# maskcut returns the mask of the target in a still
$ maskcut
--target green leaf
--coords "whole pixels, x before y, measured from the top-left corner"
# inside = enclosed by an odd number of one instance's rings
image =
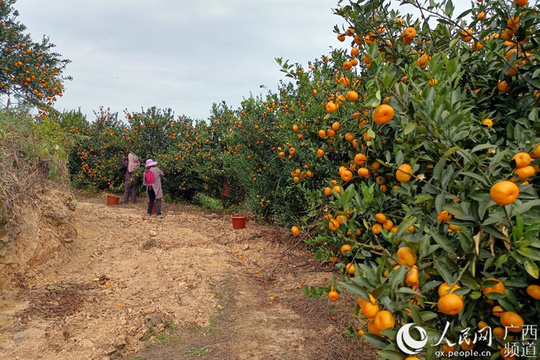
[[[533,278],[538,279],[539,277],[539,269],[537,265],[532,261],[528,259],[526,259],[524,263],[525,270],[526,270],[528,274],[532,276]]]
[[[414,225],[417,219],[415,218],[417,217],[412,217],[402,222],[399,226],[395,237],[399,239],[410,227]]]
[[[389,360],[402,360],[405,358],[404,357],[400,352],[393,350],[380,350],[376,353],[380,356]]]
[[[404,131],[403,132],[404,135],[407,135],[414,131],[416,128],[416,123],[412,122],[409,122],[405,127]]]
[[[517,248],[517,252],[526,257],[533,260],[540,261],[540,250],[535,249],[531,248],[523,247],[518,249]]]
[[[406,272],[407,271],[405,266],[400,266],[400,267],[397,272],[393,272],[392,279],[390,284],[390,288],[393,290],[397,289],[399,285],[403,282],[405,278]]]
[[[362,336],[362,337],[366,340],[372,345],[378,348],[383,348],[387,346],[389,344],[381,337],[373,334],[367,333]]]
[[[459,146],[455,146],[446,151],[443,155],[443,157],[445,157],[449,156],[453,154],[459,150],[460,150],[460,147]]]
[[[454,247],[450,241],[450,240],[445,237],[434,231],[431,235],[432,235],[432,237],[438,245],[440,245],[446,252],[450,254],[454,254],[455,252]]]
[[[356,284],[352,284],[347,282],[342,281],[338,283],[351,294],[364,299],[369,299],[369,297],[368,292]]]

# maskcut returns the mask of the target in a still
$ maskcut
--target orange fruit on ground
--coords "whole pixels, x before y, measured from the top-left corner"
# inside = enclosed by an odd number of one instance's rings
[[[410,247],[405,246],[400,248],[399,248],[397,252],[397,258],[399,263],[405,266],[411,266],[415,264],[417,259],[416,255]]]
[[[355,271],[355,267],[353,263],[348,263],[345,268],[347,273],[353,275],[354,275]]]
[[[494,316],[499,317],[504,313],[504,309],[500,306],[498,305],[493,307],[492,312]]]
[[[341,253],[344,255],[346,255],[345,252],[348,251],[352,252],[352,248],[349,244],[345,244],[343,245],[342,245],[341,249]]]
[[[452,293],[445,295],[439,299],[437,304],[440,311],[447,315],[455,315],[459,313],[463,308],[463,300],[458,296]]]
[[[333,263],[337,263],[338,261],[338,257],[334,256],[330,258],[329,261]]]
[[[364,335],[366,333],[363,329],[359,329],[361,330],[358,330],[358,336],[360,336],[360,337]]]
[[[444,297],[442,296],[449,294],[447,293],[452,293],[457,290],[460,289],[460,286],[456,284],[453,285],[451,291],[450,289],[450,285],[445,282],[441,284],[438,289],[438,293],[439,297]],[[462,299],[463,298],[463,294],[459,297]]]
[[[359,153],[355,155],[354,159],[354,163],[358,165],[362,165],[366,162],[367,158],[366,155],[362,154],[363,153]]]
[[[519,176],[519,180],[523,180],[527,179],[531,177],[536,173],[536,169],[533,166],[529,165],[527,166],[521,167],[515,170],[515,174]]]
[[[382,213],[377,213],[375,216],[376,220],[381,224],[382,224],[387,220],[386,216]]]
[[[508,329],[508,331],[514,332],[516,333],[521,331],[524,325],[524,321],[522,317],[516,313],[511,311],[505,311],[500,317],[501,324]]]
[[[509,205],[515,201],[519,195],[519,189],[517,185],[513,182],[504,180],[494,184],[491,188],[490,193],[491,199],[496,203],[501,206]]]
[[[493,292],[496,293],[504,294],[505,292],[505,287],[503,283],[499,280],[494,278],[489,278],[483,281],[489,280],[492,281],[497,281],[497,284],[494,285],[489,287],[484,287],[482,290],[483,294],[486,295]]]
[[[392,120],[394,116],[394,110],[392,106],[387,104],[382,104],[377,107],[377,109],[373,112],[372,116],[374,122],[378,124],[385,124]]]
[[[379,332],[389,328],[394,328],[395,326],[395,319],[392,313],[386,310],[382,310],[384,311],[379,311],[375,317],[374,322],[375,325]]]
[[[300,234],[300,230],[297,226],[293,226],[291,229],[292,234],[295,236],[301,235]]]
[[[339,297],[339,295],[337,291],[331,291],[328,293],[328,297],[330,301],[337,301]]]
[[[516,154],[515,154],[512,159],[515,163],[517,168],[521,168],[527,166],[531,163],[531,157],[528,153],[524,152],[520,152]]]
[[[527,294],[536,300],[540,300],[540,286],[538,285],[529,285],[526,290]]]
[[[410,179],[412,175],[412,167],[408,164],[402,164],[398,169],[396,172],[396,179],[400,182],[408,182]]]

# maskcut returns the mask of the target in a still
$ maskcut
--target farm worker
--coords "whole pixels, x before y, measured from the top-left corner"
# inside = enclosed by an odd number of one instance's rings
[[[140,166],[140,163],[137,156],[130,152],[126,160],[125,156],[122,157],[122,162],[123,166],[127,167],[125,175],[125,183],[124,204],[129,204],[129,199],[131,196],[132,203],[135,204],[136,202],[136,196],[137,188],[139,181],[138,175],[134,173]]]
[[[161,199],[163,198],[163,194],[161,182],[161,178],[165,175],[157,166],[156,168],[157,162],[151,159],[147,159],[145,163],[145,168],[146,172],[143,181],[143,185],[147,187],[148,203],[148,209],[147,211],[148,215],[152,215],[152,210],[155,200],[156,204],[156,214],[158,217],[162,217],[161,212]]]

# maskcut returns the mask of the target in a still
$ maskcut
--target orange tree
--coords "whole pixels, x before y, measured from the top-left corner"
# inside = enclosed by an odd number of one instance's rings
[[[60,54],[53,52],[54,45],[46,37],[40,42],[33,42],[29,34],[25,33],[26,27],[17,20],[18,13],[14,8],[15,0],[2,0],[0,4],[0,69],[0,95],[8,96],[8,106],[12,96],[13,97],[39,107],[41,114],[49,109],[63,92],[63,81],[71,78],[63,76],[63,71],[70,60],[62,59]]]
[[[538,325],[540,312],[537,293],[540,260],[538,183],[535,177],[539,162],[538,115],[538,19],[535,8],[522,1],[481,1],[456,16],[451,2],[404,2],[416,7],[422,18],[417,20],[391,9],[387,0],[349,2],[335,10],[348,24],[348,28],[336,28],[339,40],[347,40],[352,45],[347,50],[335,51],[321,63],[311,65],[307,72],[297,65],[282,64],[285,72],[298,81],[299,97],[315,108],[305,126],[310,135],[301,152],[323,155],[312,165],[315,173],[329,174],[326,185],[313,199],[325,199],[317,202],[319,227],[311,242],[319,245],[319,255],[331,257],[349,277],[340,282],[341,287],[358,296],[358,314],[368,320],[365,338],[380,349],[379,354],[387,359],[403,359],[408,356],[396,344],[396,335],[403,324],[413,322],[426,330],[428,341],[418,357],[430,359],[439,351],[458,350],[490,351],[494,357],[514,358],[505,346],[512,341],[504,332],[516,337],[524,335],[523,325]],[[528,344],[515,340],[512,344],[518,356],[539,351],[539,343]],[[476,332],[488,325],[495,335],[491,344],[481,340],[471,344]]]

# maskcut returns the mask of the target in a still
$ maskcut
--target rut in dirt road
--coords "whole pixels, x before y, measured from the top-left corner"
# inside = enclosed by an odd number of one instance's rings
[[[204,213],[193,208],[167,204],[163,211],[167,216],[163,219],[146,216],[142,206],[108,206],[101,204],[101,199],[81,199],[75,213],[78,236],[68,249],[47,263],[28,272],[22,288],[16,292],[3,293],[0,338],[0,357],[8,359],[44,359],[182,359],[201,354],[208,359],[270,359],[358,358],[364,346],[343,336],[345,326],[358,326],[353,317],[355,299],[344,294],[338,303],[330,303],[325,299],[307,299],[299,288],[303,285],[326,285],[332,278],[331,269],[325,269],[302,250],[302,244],[295,245],[285,230],[249,222],[245,229],[233,231],[230,216]]]

